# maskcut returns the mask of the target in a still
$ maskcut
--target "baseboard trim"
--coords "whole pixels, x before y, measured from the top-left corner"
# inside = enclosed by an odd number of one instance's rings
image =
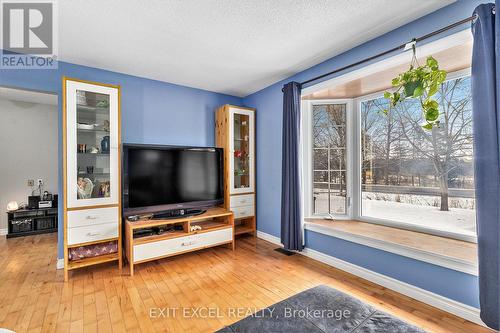
[[[4,236],[7,235],[8,231],[8,229],[6,228],[2,228],[4,229],[0,229],[0,236]]]
[[[56,269],[64,269],[64,259],[62,258],[57,258],[56,267]]]
[[[480,318],[479,313],[479,309],[473,307],[456,301],[434,293],[392,278],[342,260],[315,250],[306,247],[300,254],[362,278],[417,300],[475,323],[484,326],[484,324]],[[257,230],[257,237],[277,245],[282,246],[280,238]]]
[[[283,246],[283,245],[280,238],[267,233],[265,233],[261,231],[257,231],[257,237],[261,239],[265,240],[271,243],[275,244],[279,246]]]

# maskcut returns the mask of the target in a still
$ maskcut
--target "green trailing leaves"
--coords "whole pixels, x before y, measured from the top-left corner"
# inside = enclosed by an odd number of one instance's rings
[[[422,126],[423,128],[428,130],[432,130],[433,126],[433,124],[431,123],[427,123]]]
[[[433,123],[434,122],[438,119],[439,115],[439,110],[434,108],[429,108],[425,114],[426,121],[429,123]]]
[[[438,64],[438,62],[431,56],[432,57],[428,57],[426,61],[426,66],[430,68],[431,70],[435,71],[439,69]]]
[[[439,126],[439,104],[431,97],[436,94],[440,86],[446,79],[447,71],[440,70],[437,60],[431,56],[427,58],[425,65],[415,67],[416,59],[414,55],[414,60],[407,71],[400,74],[392,80],[392,86],[397,89],[393,92],[385,91],[384,96],[390,103],[389,110],[383,110],[386,114],[399,103],[409,99],[415,98],[420,100],[422,108],[424,123],[423,128],[431,131],[434,126]]]

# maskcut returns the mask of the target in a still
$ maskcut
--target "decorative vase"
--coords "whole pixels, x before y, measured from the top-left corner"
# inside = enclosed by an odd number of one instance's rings
[[[110,149],[110,136],[104,136],[101,142],[101,153],[109,153]]]

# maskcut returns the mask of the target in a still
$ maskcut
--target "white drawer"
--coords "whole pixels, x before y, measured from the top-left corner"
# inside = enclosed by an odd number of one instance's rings
[[[80,227],[99,224],[112,223],[118,222],[118,215],[119,217],[118,207],[109,207],[105,208],[100,208],[81,210],[67,211],[67,227],[69,228]]]
[[[240,195],[230,196],[230,206],[231,208],[236,207],[246,206],[250,206],[254,205],[254,194],[250,194],[246,195]]]
[[[135,245],[133,251],[133,256],[134,262],[165,256],[194,249],[199,249],[226,242],[233,241],[233,228],[228,228],[210,232],[175,238],[166,240]]]
[[[233,211],[235,219],[254,216],[255,212],[254,211],[254,207],[252,204],[252,206],[232,207],[231,210]]]
[[[68,245],[71,245],[96,241],[119,237],[118,236],[118,222],[114,223],[110,223],[94,225],[81,227],[71,228],[67,230],[67,237]]]

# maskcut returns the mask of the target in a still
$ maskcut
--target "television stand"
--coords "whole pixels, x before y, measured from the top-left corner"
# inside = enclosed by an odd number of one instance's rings
[[[153,215],[151,219],[155,220],[176,219],[177,218],[187,217],[200,215],[206,212],[206,210],[198,209],[180,209],[178,210],[171,210],[155,213]]]
[[[205,212],[196,216],[183,216],[175,218],[148,220],[136,220],[138,221],[125,220],[125,252],[128,263],[129,263],[130,275],[134,275],[134,266],[141,263],[189,252],[222,245],[227,245],[230,249],[234,250],[235,243],[234,238],[234,217],[232,212],[220,207],[209,209]],[[138,236],[141,230],[155,228],[157,231],[146,236]]]

